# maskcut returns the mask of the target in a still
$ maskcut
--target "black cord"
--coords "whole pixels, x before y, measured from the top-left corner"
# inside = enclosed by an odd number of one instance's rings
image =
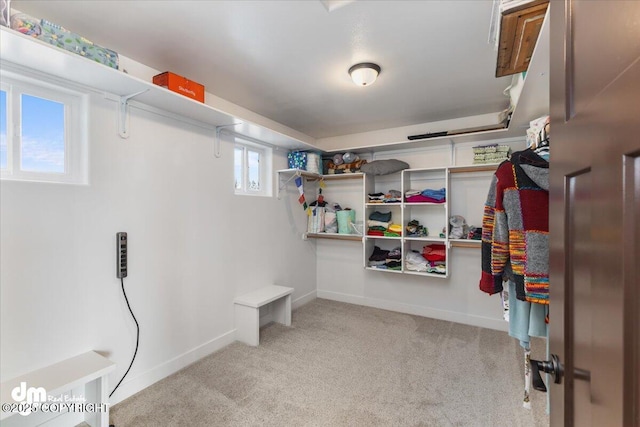
[[[123,278],[121,278],[122,291],[128,308],[135,323],[137,328],[136,341],[136,345],[134,354],[130,364],[127,370],[113,390],[109,395],[110,398],[117,389],[128,373],[131,368],[133,364],[138,351],[140,330],[138,322],[132,310],[130,305],[125,291]]]

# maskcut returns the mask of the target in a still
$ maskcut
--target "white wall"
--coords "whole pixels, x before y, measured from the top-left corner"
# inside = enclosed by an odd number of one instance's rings
[[[424,277],[367,270],[363,268],[363,251],[361,243],[348,241],[318,240],[316,245],[318,297],[387,309],[505,331],[508,326],[502,319],[502,310],[499,296],[489,296],[479,290],[478,286],[481,272],[480,249],[450,248],[448,263],[449,275],[447,279]],[[394,158],[406,161],[413,168],[440,167],[450,165],[470,165],[473,160],[472,146],[492,143],[488,141],[480,144],[468,143],[451,146],[441,143],[421,150],[389,151],[376,154],[375,159]],[[467,182],[464,187],[451,185],[451,204],[458,207],[477,206],[477,212],[472,209],[466,216],[470,225],[481,225],[482,212],[492,174],[484,173],[476,177],[464,178]],[[341,202],[346,199],[353,205],[355,197],[362,196],[350,181],[345,188],[331,192],[331,182],[324,192],[328,202]],[[524,138],[501,141],[516,150],[525,149]],[[396,189],[400,189],[400,177],[398,173]],[[451,210],[450,215],[461,213]],[[363,202],[360,197],[360,211]]]
[[[234,336],[233,297],[261,286],[274,283],[294,287],[293,301],[316,296],[314,246],[299,237],[306,228],[306,218],[297,202],[296,186],[288,189],[281,201],[273,197],[234,196],[233,191],[233,152],[228,136],[222,145],[222,158],[214,158],[214,132],[133,108],[131,115],[131,137],[125,141],[117,136],[116,103],[93,94],[90,101],[90,185],[84,186],[1,181],[0,228],[1,375],[4,380],[90,350],[97,350],[118,364],[110,380],[111,389],[126,370],[135,346],[135,328],[123,298],[116,272],[115,232],[126,231],[129,236],[129,277],[124,280],[128,296],[141,328],[139,353],[131,371],[112,400],[113,404],[195,360],[231,342]],[[274,169],[286,168],[286,151],[277,149],[273,154]]]

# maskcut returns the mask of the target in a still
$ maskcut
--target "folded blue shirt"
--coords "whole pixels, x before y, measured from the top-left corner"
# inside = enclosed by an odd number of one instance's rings
[[[436,200],[440,201],[445,199],[446,195],[446,188],[442,188],[438,190],[428,189],[423,190],[421,194],[426,197],[429,197]]]

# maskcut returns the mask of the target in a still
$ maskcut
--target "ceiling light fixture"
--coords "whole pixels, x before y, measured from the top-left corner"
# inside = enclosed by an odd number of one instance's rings
[[[354,83],[359,86],[369,86],[375,82],[381,70],[380,66],[376,64],[372,63],[361,63],[354,65],[349,69],[349,73]]]

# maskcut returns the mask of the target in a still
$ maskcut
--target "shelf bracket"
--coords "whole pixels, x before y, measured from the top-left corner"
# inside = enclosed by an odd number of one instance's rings
[[[121,138],[125,139],[129,138],[129,131],[128,127],[129,121],[129,100],[148,91],[150,89],[146,89],[139,92],[125,96],[119,96],[119,111],[118,120],[119,134]]]
[[[221,157],[221,134],[224,129],[228,127],[233,127],[242,124],[242,122],[238,122],[238,123],[223,125],[216,126],[215,131],[214,151],[214,155],[217,159]]]
[[[282,174],[278,173],[279,178],[277,197],[276,197],[279,201],[280,197],[280,193],[287,185],[290,182],[297,177],[303,176],[300,170],[296,170],[285,182],[281,182],[280,175]]]

